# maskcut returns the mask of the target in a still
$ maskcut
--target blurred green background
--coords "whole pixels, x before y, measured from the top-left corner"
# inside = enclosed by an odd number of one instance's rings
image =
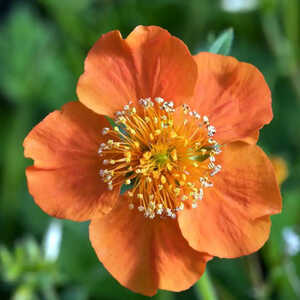
[[[29,1],[1,1],[0,6],[0,141],[0,226],[1,230],[0,267],[0,299],[48,300],[123,299],[147,299],[129,291],[118,284],[99,263],[88,241],[88,224],[54,220],[42,212],[34,203],[27,190],[24,170],[31,162],[23,158],[22,141],[31,128],[51,111],[59,108],[66,102],[76,99],[75,91],[77,80],[83,69],[83,62],[88,50],[103,33],[119,28],[124,37],[138,24],[163,26],[186,43],[193,54],[207,50],[219,34],[229,28],[233,28],[235,36],[231,54],[240,60],[252,63],[262,71],[273,93],[274,121],[263,129],[259,143],[268,154],[281,157],[288,165],[289,175],[281,188],[284,201],[283,214],[272,217],[273,225],[270,239],[260,252],[244,258],[229,260],[215,259],[208,263],[208,272],[205,278],[187,292],[178,293],[160,292],[154,299],[161,300],[184,299],[250,299],[300,299],[300,183],[300,19],[300,0],[294,0],[128,0],[33,0]]]

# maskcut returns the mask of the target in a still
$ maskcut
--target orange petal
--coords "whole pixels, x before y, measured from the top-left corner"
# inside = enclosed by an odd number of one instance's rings
[[[239,139],[239,141],[240,141],[250,144],[256,144],[259,138],[259,130],[255,130],[253,133],[249,134],[250,135],[244,138]]]
[[[127,200],[123,200],[123,203],[109,214],[98,220],[92,220],[90,227],[90,240],[99,259],[111,274],[124,286],[135,292],[150,296],[154,295],[158,289],[165,289],[175,291],[185,290],[194,284],[204,272],[206,263],[212,257],[196,251],[189,247],[187,243],[181,234],[176,220],[166,219],[160,219],[154,220],[146,219],[143,214],[136,210],[129,210]]]
[[[78,96],[80,101],[92,110],[101,114],[112,116],[114,112],[122,109],[124,105],[131,101],[135,102],[141,98],[152,97],[162,97],[169,101],[171,100],[177,105],[189,98],[193,95],[197,74],[197,67],[189,51],[183,42],[172,36],[165,30],[159,27],[153,26],[146,27],[139,26],[124,40],[118,31],[112,31],[102,36],[95,44],[90,51],[85,62],[85,70],[78,83],[77,90]]]
[[[117,199],[119,191],[109,192],[99,176],[99,172],[101,165],[97,151],[101,142],[101,129],[108,124],[104,117],[97,115],[85,107],[79,102],[70,102],[63,107],[61,111],[56,111],[50,114],[31,131],[24,141],[25,156],[34,159],[34,166],[28,168],[26,172],[29,191],[38,205],[47,213],[56,217],[69,219],[77,221],[83,221],[95,216],[98,217],[110,211]]]
[[[236,142],[224,147],[220,159],[222,169],[220,173],[213,177],[214,187],[205,190],[204,198],[197,209],[186,210],[180,213],[179,218],[179,224],[183,234],[193,248],[199,251],[206,252],[212,255],[220,257],[236,257],[252,253],[262,247],[269,235],[270,226],[269,215],[281,212],[281,198],[278,186],[272,165],[265,154],[256,145],[249,145],[240,142]]]
[[[243,139],[249,136],[271,121],[273,117],[271,105],[271,94],[262,74],[252,65],[240,62],[235,59],[236,58],[209,53],[200,53],[194,57],[198,67],[198,80],[196,85],[195,94],[191,106],[203,115],[207,115],[217,130],[215,137],[219,143],[226,143]]]

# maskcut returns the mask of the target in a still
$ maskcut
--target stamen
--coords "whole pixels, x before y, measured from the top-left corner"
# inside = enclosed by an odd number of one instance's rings
[[[123,110],[116,112],[114,122],[118,125],[111,128],[105,127],[101,130],[105,140],[100,145],[98,151],[103,167],[99,171],[99,175],[102,181],[107,184],[109,190],[126,185],[128,190],[125,194],[128,198],[128,208],[143,213],[145,217],[150,219],[170,217],[174,220],[183,209],[195,208],[199,206],[204,196],[204,189],[213,187],[213,183],[208,179],[221,172],[221,165],[216,163],[216,155],[221,152],[221,147],[213,138],[217,128],[210,124],[207,116],[201,116],[197,111],[193,110],[186,104],[176,108],[172,101],[166,101],[159,96],[153,99],[149,98],[140,99],[138,102],[142,109],[138,109],[130,103],[124,105]]]

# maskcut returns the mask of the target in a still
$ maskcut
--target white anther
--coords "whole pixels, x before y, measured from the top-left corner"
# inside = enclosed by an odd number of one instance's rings
[[[210,169],[214,169],[215,165],[215,164],[211,162],[211,163],[208,164],[208,168]]]
[[[192,203],[192,208],[195,208],[199,205],[195,202]]]
[[[215,157],[213,155],[209,157],[209,159],[212,163],[215,162]]]
[[[213,187],[213,183],[206,181],[205,181],[203,185],[204,185],[205,188],[212,187]]]
[[[160,104],[164,102],[164,99],[160,97],[156,97],[154,100],[158,103]]]
[[[203,198],[204,193],[202,188],[199,189],[199,195],[198,193],[199,197],[199,198],[197,199],[201,201]]]
[[[162,215],[163,211],[163,209],[157,209],[156,213],[159,215]]]
[[[139,206],[138,209],[140,212],[144,211],[145,207],[144,209],[144,206]]]
[[[109,160],[106,159],[102,161],[103,165],[108,165],[109,164]]]
[[[175,219],[176,218],[176,214],[174,213],[172,213],[171,216],[172,219]]]
[[[128,206],[130,210],[133,210],[134,208],[134,204],[132,203],[131,202]]]
[[[124,105],[124,109],[125,111],[129,110],[130,106],[129,108],[129,105]]]
[[[140,99],[139,101],[139,105],[140,104],[144,106],[146,106],[146,101],[144,99]]]
[[[208,136],[213,136],[216,132],[216,130],[214,126],[210,125],[209,125],[207,129],[208,131]]]
[[[156,214],[152,212],[149,217],[150,219],[154,219],[155,215]]]
[[[216,165],[214,169],[210,174],[210,176],[213,176],[216,175],[219,171],[220,173],[221,167],[222,169],[221,165],[217,165],[217,167]]]
[[[217,154],[217,155],[221,153],[222,152],[220,148],[220,145],[218,144],[216,144],[213,146],[215,154]]]
[[[200,119],[200,114],[198,112],[194,111],[193,112],[194,117],[198,120]]]
[[[109,175],[108,174],[105,178],[106,181],[110,181],[112,178],[113,177]]]
[[[105,126],[102,130],[102,135],[106,135],[108,133],[110,129],[106,127]]]
[[[113,186],[110,182],[108,185],[108,188],[111,192],[113,190]]]
[[[102,169],[99,170],[99,174],[102,178],[104,175],[104,170]]]
[[[172,212],[170,208],[167,208],[166,211],[167,216],[171,216],[172,214]]]
[[[206,125],[209,121],[208,117],[204,115],[203,117],[203,121]]]

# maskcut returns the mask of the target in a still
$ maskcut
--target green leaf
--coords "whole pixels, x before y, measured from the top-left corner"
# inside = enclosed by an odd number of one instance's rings
[[[121,133],[128,136],[128,135],[123,124],[119,124],[115,123],[115,121],[111,118],[107,116],[105,116],[105,117],[109,123],[113,130],[116,127],[118,127]]]
[[[134,187],[134,183],[130,183],[132,184],[127,185],[129,184],[123,184],[121,187],[120,191],[120,195],[122,195],[127,191],[133,188]]]
[[[217,54],[228,55],[230,52],[233,42],[234,36],[234,32],[232,28],[230,28],[226,30],[221,34],[217,37],[217,38],[209,48],[209,52]]]
[[[211,300],[216,300],[218,299],[209,275],[207,269],[206,271],[198,281],[195,286],[197,294],[202,298],[200,299]]]
[[[65,100],[74,98],[75,94],[73,87],[73,83],[75,79],[74,75],[67,69],[64,59],[55,31],[52,27],[42,21],[35,9],[28,5],[20,5],[15,7],[1,27],[0,32],[1,37],[0,42],[0,75],[1,79],[0,84],[0,88],[2,92],[8,99],[14,103],[21,104],[35,103],[35,105],[40,105],[45,106],[49,109],[53,109],[62,105]]]
[[[112,128],[114,128],[116,125],[117,127],[117,125],[112,118],[111,118],[107,116],[105,116],[106,120],[108,121]]]

